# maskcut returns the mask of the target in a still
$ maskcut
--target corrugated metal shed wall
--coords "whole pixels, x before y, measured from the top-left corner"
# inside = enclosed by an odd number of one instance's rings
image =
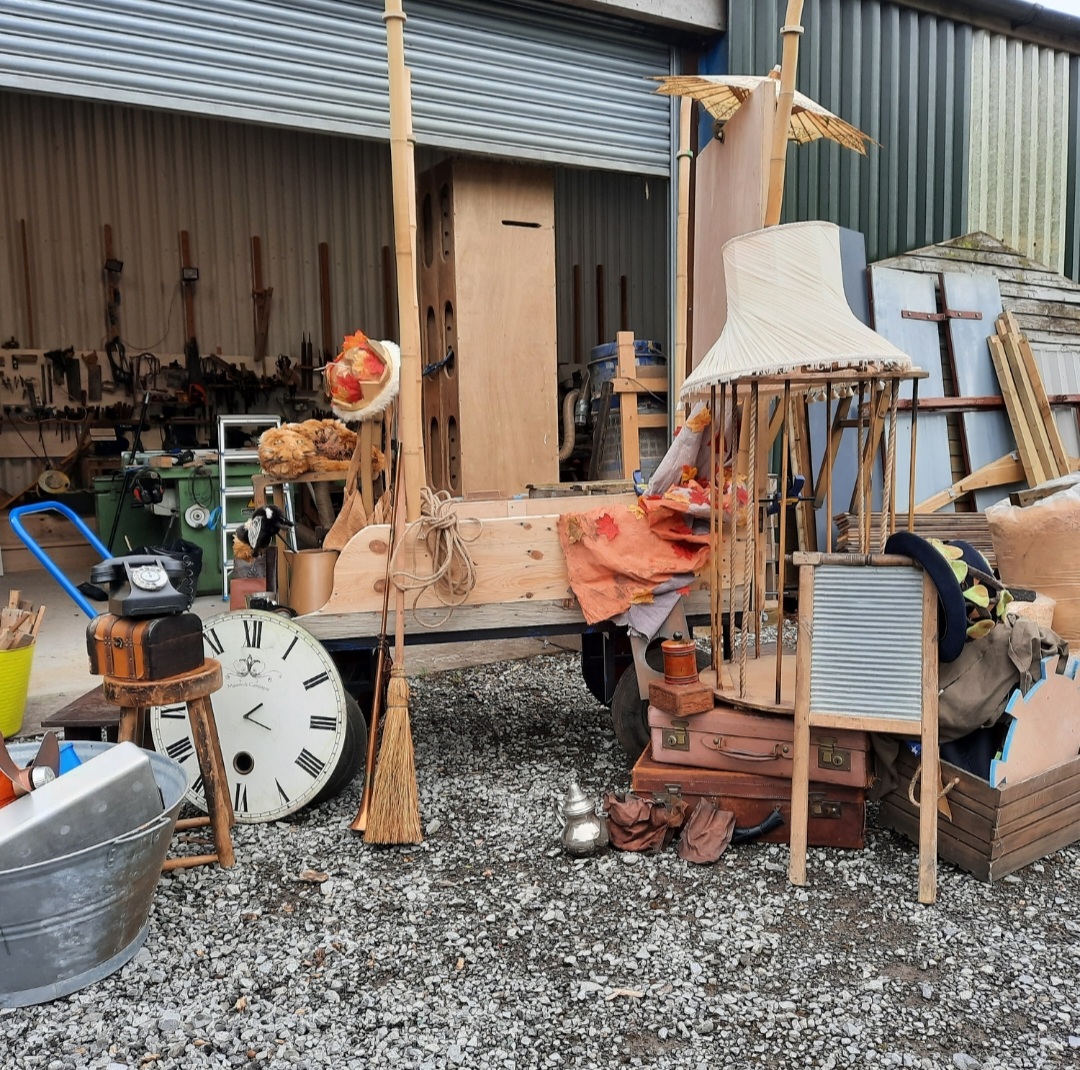
[[[1067,186],[1069,167],[1070,58],[1067,54],[979,30],[973,33],[972,46],[969,206],[966,230],[988,232],[1023,253],[1059,271],[1065,268],[1066,244]]]
[[[331,262],[332,321],[337,334],[360,327],[381,336],[397,332],[385,323],[382,248],[392,246],[388,147],[374,142],[60,98],[0,92],[0,144],[9,147],[6,166],[0,170],[0,336],[28,344],[20,220],[26,220],[36,345],[40,347],[101,347],[104,334],[103,223],[112,225],[116,254],[122,261],[120,325],[129,349],[176,354],[183,349],[183,311],[179,291],[179,230],[189,230],[194,262],[201,270],[195,300],[197,338],[203,351],[243,356],[253,353],[250,237],[261,237],[265,285],[274,287],[269,325],[269,354],[298,354],[302,332],[310,332],[320,345],[318,244],[328,242]],[[667,339],[666,265],[668,185],[664,179],[562,168],[555,169],[560,361],[574,359],[573,265],[581,265],[581,320],[584,356],[596,341],[596,265],[604,265],[606,324],[609,341],[620,326],[620,275],[627,276],[628,327],[642,336]],[[420,172],[445,157],[444,151],[420,148],[416,157]]]
[[[654,178],[562,169],[556,171],[556,249],[559,361],[572,364],[576,356],[575,323],[580,322],[581,358],[587,363],[592,346],[615,339],[615,333],[624,327],[640,337],[656,340],[667,351],[668,328],[667,271],[669,182]],[[603,266],[604,335],[600,334],[597,312],[597,265]],[[621,274],[626,276],[627,323],[621,323]],[[574,265],[580,267],[580,311],[575,315]]]
[[[827,219],[865,233],[870,261],[959,234],[966,211],[967,112],[971,28],[894,4],[840,0],[806,0],[797,88],[874,137],[882,147],[871,147],[866,158],[826,143],[790,148],[784,206],[784,220]],[[786,0],[730,0],[729,72],[765,75],[780,59],[779,29],[786,13]]]
[[[1065,274],[1076,280],[1080,280],[1080,161],[1077,156],[1080,152],[1080,56],[1070,56],[1070,99],[1068,133],[1066,196],[1067,203],[1066,230]]]
[[[250,236],[262,238],[264,284],[274,288],[269,326],[269,353],[297,352],[302,331],[310,331],[320,345],[318,243],[329,243],[334,331],[383,323],[382,246],[391,244],[389,151],[385,145],[355,139],[205,119],[179,114],[12,93],[0,93],[0,142],[11,149],[0,172],[0,334],[26,340],[20,219],[26,219],[37,346],[101,346],[104,333],[103,223],[112,225],[115,253],[122,261],[120,320],[127,348],[180,353],[184,326],[180,286],[179,230],[190,232],[193,261],[202,270],[195,297],[196,334],[203,352],[250,354],[253,349]]]

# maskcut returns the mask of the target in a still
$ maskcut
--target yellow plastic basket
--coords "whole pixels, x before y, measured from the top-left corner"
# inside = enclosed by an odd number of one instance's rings
[[[22,648],[0,651],[0,732],[7,738],[11,738],[21,730],[28,692],[34,648],[36,643]]]

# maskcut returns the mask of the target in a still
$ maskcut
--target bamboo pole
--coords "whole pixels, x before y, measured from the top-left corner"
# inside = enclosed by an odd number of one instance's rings
[[[680,131],[679,135],[676,270],[674,375],[672,385],[672,402],[674,409],[674,427],[676,431],[684,424],[685,407],[679,397],[687,369],[689,244],[690,176],[692,153],[690,146],[691,134],[692,98],[682,97],[680,103]]]
[[[803,0],[788,0],[785,24],[781,29],[783,44],[780,88],[774,119],[769,178],[769,189],[765,221],[766,226],[776,225],[780,219],[785,173],[789,126],[798,65],[799,39],[803,31],[801,23]]]
[[[419,517],[421,505],[421,488],[425,482],[422,430],[422,373],[420,317],[415,264],[416,204],[411,114],[411,93],[404,52],[404,13],[401,0],[386,0],[383,18],[386,26],[390,114],[390,133],[400,348],[401,352],[399,423],[407,520],[411,522]]]
[[[782,404],[784,413],[782,435],[781,476],[779,500],[780,510],[778,592],[775,679],[775,704],[780,705],[782,686],[785,612],[784,601],[786,562],[787,503],[787,487],[789,475],[789,440],[790,382],[785,381]]]
[[[722,601],[720,589],[722,574],[723,548],[723,478],[717,478],[717,389],[713,384],[710,396],[710,495],[712,507],[710,511],[710,531],[713,554],[711,564],[710,600],[711,620],[710,634],[711,648],[711,666],[716,673],[717,687],[721,686],[721,658],[718,654],[718,641],[722,648]],[[721,384],[720,391],[721,416],[720,427],[723,434],[723,408],[725,401],[725,387]]]
[[[907,531],[914,532],[914,525],[916,485],[916,462],[918,403],[919,383],[918,379],[912,379],[912,400],[910,432],[910,462],[908,497],[908,518]]]
[[[826,383],[825,388],[826,416],[825,424],[826,432],[826,461],[827,473],[826,496],[826,552],[831,554],[833,539],[833,474],[834,458],[833,454],[832,411],[832,391],[831,384]],[[839,397],[837,402],[838,408],[840,403]]]

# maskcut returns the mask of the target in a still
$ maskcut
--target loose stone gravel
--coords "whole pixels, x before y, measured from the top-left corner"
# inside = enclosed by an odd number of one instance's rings
[[[917,904],[917,851],[871,820],[866,851],[810,850],[808,888],[788,886],[785,846],[732,847],[713,868],[681,863],[672,848],[656,856],[614,854],[575,862],[559,850],[555,807],[575,773],[591,794],[628,787],[629,773],[603,708],[587,693],[576,656],[556,655],[413,679],[410,705],[426,840],[415,848],[369,848],[346,828],[358,805],[358,782],[333,801],[273,825],[235,827],[236,868],[198,868],[161,877],[146,944],[132,962],[105,981],[50,1005],[0,1012],[0,1068],[411,1068],[415,1070],[642,1066],[664,1068],[914,1067],[920,1070],[1003,1070],[1080,1065],[1080,852],[1072,846],[990,887],[942,862],[937,906]],[[330,875],[322,884],[297,879],[305,867]]]

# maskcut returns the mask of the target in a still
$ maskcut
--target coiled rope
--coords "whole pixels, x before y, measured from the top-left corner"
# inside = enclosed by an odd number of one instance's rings
[[[433,563],[429,574],[414,573],[404,569],[392,568],[392,580],[402,591],[417,591],[412,608],[414,619],[425,628],[438,628],[449,620],[455,608],[465,602],[476,584],[476,570],[466,546],[478,539],[482,531],[482,521],[475,517],[459,517],[453,510],[453,500],[449,492],[444,490],[436,492],[427,487],[421,487],[421,516],[409,524],[394,550],[393,559],[395,564],[403,545],[411,540],[415,548],[422,540]],[[440,620],[430,623],[424,621],[417,612],[418,601],[429,588],[440,603],[449,608]],[[475,533],[464,535],[459,528],[462,521],[476,525]]]

